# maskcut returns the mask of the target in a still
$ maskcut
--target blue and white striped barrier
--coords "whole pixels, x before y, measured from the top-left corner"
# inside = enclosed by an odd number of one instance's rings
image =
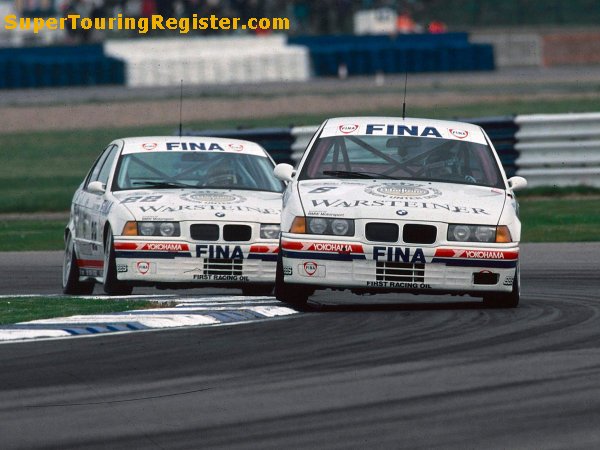
[[[289,316],[298,313],[271,297],[219,296],[211,297],[189,297],[172,299],[178,305],[174,307],[130,311],[118,313],[94,315],[84,315],[38,320],[10,325],[0,326],[0,342],[28,340],[33,339],[64,338],[72,336],[86,336],[108,333],[123,332],[193,326],[207,326],[224,325]],[[171,300],[161,296],[158,301]],[[142,297],[147,300],[152,300],[152,297]]]

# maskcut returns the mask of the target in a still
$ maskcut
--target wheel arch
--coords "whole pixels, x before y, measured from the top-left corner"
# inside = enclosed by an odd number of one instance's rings
[[[105,243],[106,239],[107,236],[109,231],[112,230],[112,227],[109,221],[106,221],[106,222],[103,229],[102,242]]]
[[[70,217],[69,221],[65,227],[63,233],[63,237],[65,245],[66,244],[68,236],[70,235],[74,235],[74,221],[72,217]]]

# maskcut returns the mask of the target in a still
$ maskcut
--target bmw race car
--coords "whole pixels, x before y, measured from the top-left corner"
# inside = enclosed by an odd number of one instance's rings
[[[103,283],[104,291],[111,295],[130,294],[134,286],[181,287],[224,286],[241,288],[245,294],[266,294],[273,290],[278,247],[281,200],[284,184],[273,176],[274,162],[261,146],[246,141],[208,137],[140,137],[115,140],[103,151],[74,195],[69,222],[65,230],[65,250],[62,282],[64,294],[84,294],[93,292],[95,282]]]
[[[316,289],[348,289],[358,294],[390,292],[421,294],[451,294],[483,297],[485,303],[505,307],[517,307],[520,295],[519,246],[521,227],[514,191],[526,186],[526,179],[518,177],[507,178],[491,141],[479,126],[459,122],[387,117],[345,117],[326,120],[312,138],[296,170],[288,164],[279,164],[275,169],[275,176],[289,183],[283,197],[280,250],[277,268],[275,292],[278,299],[302,307]]]

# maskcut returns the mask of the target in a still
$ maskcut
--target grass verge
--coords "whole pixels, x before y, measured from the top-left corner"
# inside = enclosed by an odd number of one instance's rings
[[[11,324],[27,321],[77,315],[85,315],[111,313],[122,312],[137,309],[149,309],[166,306],[165,304],[140,300],[105,300],[97,299],[65,298],[60,297],[54,298],[33,297],[29,298],[6,298],[0,299],[0,325]]]
[[[64,230],[68,220],[0,220],[0,251],[36,251],[59,250],[64,248]]]
[[[174,135],[176,125],[162,125],[121,128],[83,130],[75,131],[53,131],[3,134],[0,149],[0,192],[0,213],[52,211],[64,211],[69,209],[73,194],[96,158],[109,142],[120,137],[133,136]],[[526,102],[514,101],[434,107],[435,108],[409,107],[409,115],[415,117],[427,117],[441,119],[503,115],[508,111],[515,114],[598,111],[600,104],[597,100],[572,99]],[[270,118],[237,120],[225,120],[186,124],[186,130],[209,130],[319,124],[331,114],[302,114]],[[398,109],[384,109],[377,111],[377,115],[400,115],[400,104]],[[358,108],[353,111],[347,111],[345,115],[373,115],[373,111],[365,111]]]
[[[525,197],[520,199],[520,216],[522,223],[522,242],[575,242],[600,241],[599,225],[600,221],[600,197],[586,198],[551,198]]]

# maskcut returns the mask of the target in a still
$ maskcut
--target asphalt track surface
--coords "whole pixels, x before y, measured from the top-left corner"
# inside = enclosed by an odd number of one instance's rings
[[[175,128],[182,106],[184,129],[205,130],[206,124],[221,120],[244,128],[251,124],[250,120],[283,117],[291,123],[304,123],[298,114],[330,117],[357,114],[381,115],[382,111],[400,113],[404,98],[405,78],[402,74],[382,77],[351,77],[345,80],[329,78],[298,82],[185,86],[183,106],[179,100],[179,87],[162,87],[130,88],[122,86],[73,87],[6,91],[0,97],[0,133],[28,133],[46,130],[72,130],[78,132],[88,129],[106,129],[161,125]],[[517,68],[501,69],[491,72],[474,72],[410,74],[406,99],[408,115],[422,107],[433,114],[441,108],[452,112],[452,107],[459,105],[504,104],[507,109],[513,109],[505,102],[530,103],[561,100],[597,102],[600,85],[600,65],[541,68]]]
[[[320,293],[318,301],[355,299],[363,304],[327,307],[285,319],[231,326],[194,328],[0,345],[0,448],[261,448],[379,448],[592,449],[600,448],[600,243],[587,244],[529,244],[522,247],[522,305],[514,310],[484,309],[479,303],[443,297],[436,300],[397,296],[357,297],[341,293]],[[59,293],[60,253],[0,254],[1,294],[30,292]]]

